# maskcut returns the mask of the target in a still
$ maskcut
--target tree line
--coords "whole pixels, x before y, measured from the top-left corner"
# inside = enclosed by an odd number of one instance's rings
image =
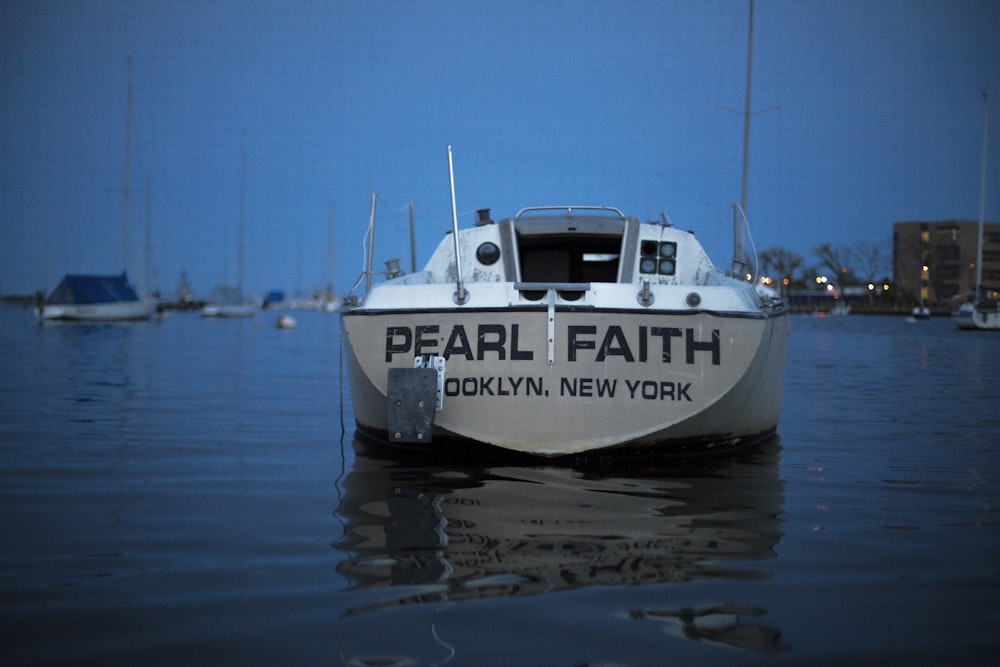
[[[885,287],[891,284],[890,278],[892,259],[883,245],[872,242],[857,242],[850,245],[839,245],[825,243],[812,249],[810,260],[792,251],[778,247],[770,248],[759,253],[760,275],[784,296],[793,291],[812,290],[827,290],[826,285],[833,285],[836,290],[852,287],[863,287],[872,299],[876,293],[888,291]]]

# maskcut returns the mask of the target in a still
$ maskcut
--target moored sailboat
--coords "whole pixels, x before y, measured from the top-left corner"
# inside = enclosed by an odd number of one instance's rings
[[[1000,331],[1000,301],[996,300],[994,290],[985,288],[982,281],[983,247],[985,232],[985,197],[987,162],[989,106],[988,94],[983,92],[982,148],[979,209],[977,239],[976,280],[974,301],[960,306],[953,314],[953,320],[959,329],[968,330],[993,330]]]
[[[132,96],[131,55],[128,60],[124,170],[122,194],[123,202],[123,269],[120,275],[67,274],[45,300],[40,298],[36,306],[36,313],[39,318],[48,320],[100,321],[141,320],[150,318],[157,309],[158,301],[155,297],[140,296],[126,278],[129,253],[129,196],[131,192],[129,182],[130,175]]]
[[[345,298],[341,319],[353,411],[359,431],[376,438],[417,448],[429,445],[464,449],[474,442],[510,452],[549,457],[636,452],[655,454],[714,451],[755,441],[775,433],[780,413],[789,312],[782,299],[756,291],[744,240],[746,233],[745,205],[735,204],[733,262],[729,271],[715,267],[692,232],[676,229],[665,218],[647,224],[611,206],[530,206],[495,224],[488,209],[479,210],[474,228],[458,229],[451,147],[447,147],[453,226],[422,270],[406,274],[391,264],[384,281],[371,286],[376,196],[372,196],[364,295]],[[751,1],[743,155],[742,203],[746,200],[753,10]]]
[[[250,318],[255,317],[258,311],[258,304],[246,298],[243,293],[245,216],[246,203],[246,138],[244,133],[241,139],[241,168],[239,221],[237,258],[237,282],[236,287],[222,286],[216,288],[207,302],[202,308],[200,313],[203,317],[238,318]]]
[[[748,442],[774,432],[780,411],[786,339],[789,331],[788,309],[781,300],[760,296],[745,277],[715,268],[692,233],[659,223],[644,224],[610,207],[560,207],[529,208],[493,224],[485,212],[476,228],[452,231],[421,271],[377,283],[358,304],[341,312],[354,415],[360,431],[393,442],[425,443],[470,440],[518,452],[549,456],[579,454],[625,446],[657,452],[701,451]]]

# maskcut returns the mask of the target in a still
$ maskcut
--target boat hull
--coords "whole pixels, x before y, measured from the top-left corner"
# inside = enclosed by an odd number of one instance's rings
[[[200,312],[202,317],[231,318],[251,318],[256,316],[257,312],[257,308],[250,304],[210,304],[203,307]]]
[[[952,317],[954,322],[959,329],[966,330],[1000,330],[1000,310],[995,305],[992,307],[977,307],[972,304],[966,304],[953,313]]]
[[[40,318],[47,320],[78,321],[124,321],[149,319],[156,311],[158,303],[155,299],[143,298],[136,300],[86,304],[45,304],[38,314]]]
[[[625,446],[664,452],[712,449],[735,445],[772,433],[778,422],[789,319],[785,310],[768,313],[575,307],[566,304],[551,309],[522,307],[421,310],[350,310],[341,315],[354,414],[360,430],[391,442],[387,405],[389,368],[411,368],[417,355],[444,356],[443,404],[434,417],[433,441],[474,441],[518,452],[547,456],[573,455]]]

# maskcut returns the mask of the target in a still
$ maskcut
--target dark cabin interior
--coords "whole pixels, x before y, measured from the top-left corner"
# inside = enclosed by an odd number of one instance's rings
[[[559,283],[618,282],[622,236],[598,235],[564,235],[519,235],[519,251],[521,263],[521,278],[522,282]]]

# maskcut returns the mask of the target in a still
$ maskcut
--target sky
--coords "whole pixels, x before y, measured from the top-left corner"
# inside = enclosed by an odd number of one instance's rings
[[[408,204],[413,203],[420,266],[452,225],[446,148],[452,145],[459,225],[473,225],[475,209],[491,208],[495,220],[532,205],[610,205],[647,221],[665,214],[676,227],[694,230],[717,265],[729,265],[732,203],[740,199],[743,121],[745,97],[749,4],[748,0],[486,0],[442,1],[0,0],[0,293],[19,294],[52,289],[64,273],[119,273],[126,264],[133,282],[172,296],[183,271],[197,296],[237,279],[241,219],[245,293],[308,291],[332,281],[339,295],[348,292],[365,265],[364,235],[373,191],[377,192],[375,262],[398,256],[409,270]],[[784,248],[809,259],[818,245],[879,244],[890,257],[893,221],[977,219],[984,90],[1000,98],[1000,3],[990,0],[756,0],[754,18],[747,213],[757,248]],[[993,99],[986,219],[1000,222],[999,99]],[[123,224],[128,57],[132,58],[132,115],[129,168],[128,253]]]

